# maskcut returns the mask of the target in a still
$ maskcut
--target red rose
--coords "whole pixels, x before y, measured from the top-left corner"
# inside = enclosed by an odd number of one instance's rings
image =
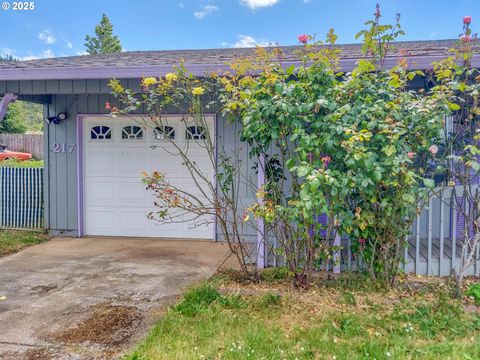
[[[469,24],[470,24],[472,20],[471,16],[465,16],[463,19],[463,23],[468,25]]]
[[[365,244],[366,242],[367,241],[363,238],[361,238],[358,240],[360,244]]]
[[[301,34],[303,35],[298,36],[298,39],[300,43],[306,44],[308,42],[309,38],[309,36],[305,34]]]
[[[460,40],[464,43],[469,43],[473,40],[472,39],[469,35],[462,35],[460,38]]]

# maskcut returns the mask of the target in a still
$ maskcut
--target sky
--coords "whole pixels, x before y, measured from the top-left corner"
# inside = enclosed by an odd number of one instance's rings
[[[0,55],[10,54],[19,59],[27,59],[76,55],[85,53],[85,34],[92,34],[103,13],[108,15],[125,51],[242,47],[273,44],[292,45],[298,43],[297,36],[301,34],[315,34],[322,39],[332,26],[339,36],[338,43],[355,43],[355,34],[362,28],[365,21],[372,18],[376,1],[370,0],[35,0],[33,10],[13,10],[13,0],[0,1]],[[402,40],[425,40],[457,38],[461,30],[463,16],[469,15],[473,17],[472,29],[480,28],[480,0],[379,0],[382,13],[382,21],[392,23],[396,13],[400,13],[402,26],[406,33]]]

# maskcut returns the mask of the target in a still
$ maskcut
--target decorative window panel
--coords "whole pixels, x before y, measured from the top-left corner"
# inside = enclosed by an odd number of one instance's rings
[[[132,125],[130,126],[126,126],[122,128],[122,139],[126,139],[139,140],[143,138],[143,129],[139,126]]]
[[[155,140],[160,140],[175,139],[175,128],[171,126],[159,126],[161,127],[156,127],[154,130],[154,136]]]
[[[206,139],[205,130],[203,127],[199,126],[188,126],[186,130],[186,139],[191,140],[199,140]]]
[[[100,140],[111,139],[112,135],[111,128],[107,126],[97,125],[99,126],[94,126],[91,128],[91,132],[90,137],[92,140]]]

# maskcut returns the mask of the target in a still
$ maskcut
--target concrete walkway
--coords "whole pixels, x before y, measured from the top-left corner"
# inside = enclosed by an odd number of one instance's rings
[[[0,259],[0,296],[6,296],[6,300],[0,302],[0,359],[101,359],[116,358],[144,335],[152,324],[186,287],[212,274],[228,252],[227,246],[218,243],[189,241],[127,238],[92,238],[74,239],[58,238]]]

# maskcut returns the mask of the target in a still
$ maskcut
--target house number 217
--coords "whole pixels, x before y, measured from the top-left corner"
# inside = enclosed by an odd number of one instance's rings
[[[72,153],[74,150],[76,146],[76,144],[59,143],[55,143],[53,144],[52,145],[52,151],[55,153]]]

